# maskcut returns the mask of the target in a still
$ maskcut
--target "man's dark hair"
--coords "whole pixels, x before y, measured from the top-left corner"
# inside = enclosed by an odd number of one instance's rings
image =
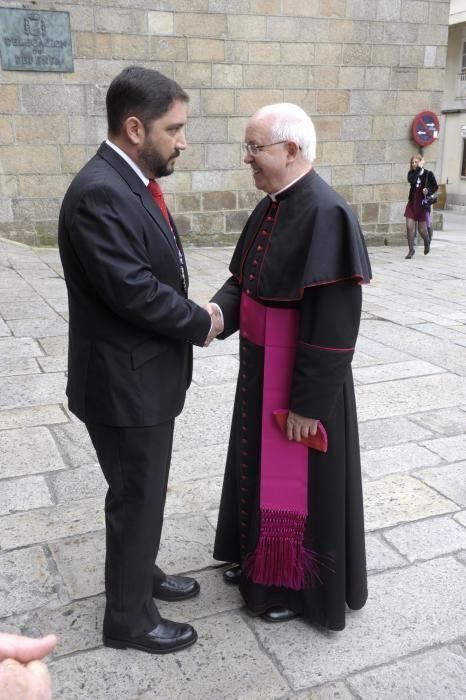
[[[149,122],[162,116],[169,110],[175,100],[189,102],[189,95],[173,80],[168,78],[156,70],[147,69],[139,66],[129,66],[113,79],[109,87],[106,98],[108,128],[110,135],[117,135],[120,131],[123,123],[129,116],[136,116],[146,126]]]

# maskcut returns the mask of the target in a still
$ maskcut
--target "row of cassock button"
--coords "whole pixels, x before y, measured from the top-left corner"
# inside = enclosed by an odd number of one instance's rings
[[[250,467],[248,460],[250,460],[248,430],[248,402],[247,395],[248,389],[247,385],[248,379],[248,355],[249,349],[248,344],[243,342],[241,346],[240,361],[241,370],[240,375],[241,409],[240,414],[240,457],[240,547],[242,556],[246,555],[246,546],[248,537],[249,525],[253,494],[252,490],[253,484],[249,476]],[[243,280],[243,292],[249,296],[257,297],[257,269],[262,259],[266,244],[270,237],[273,224],[278,207],[276,203],[271,203],[245,264]]]

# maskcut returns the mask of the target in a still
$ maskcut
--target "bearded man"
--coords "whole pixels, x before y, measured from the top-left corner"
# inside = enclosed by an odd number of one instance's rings
[[[173,601],[187,599],[199,593],[199,584],[192,578],[166,575],[155,563],[160,540],[172,446],[174,419],[182,410],[192,371],[192,344],[202,346],[221,330],[220,316],[211,306],[209,312],[188,299],[188,273],[180,240],[156,179],[173,173],[176,158],[186,147],[185,131],[188,96],[177,83],[154,70],[133,66],[124,69],[111,83],[106,96],[108,137],[94,156],[75,177],[64,198],[59,219],[59,246],[69,298],[69,368],[67,392],[70,410],[86,425],[108,485],[105,507],[106,539],[104,645],[117,648],[129,647],[155,653],[166,653],[192,645],[198,637],[190,625],[162,619],[152,598]]]

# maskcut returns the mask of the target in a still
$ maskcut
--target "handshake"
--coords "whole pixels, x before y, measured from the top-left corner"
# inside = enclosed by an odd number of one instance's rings
[[[209,302],[204,307],[209,314],[211,318],[211,328],[203,347],[208,347],[214,338],[224,331],[224,325],[223,316],[219,306],[217,304]]]

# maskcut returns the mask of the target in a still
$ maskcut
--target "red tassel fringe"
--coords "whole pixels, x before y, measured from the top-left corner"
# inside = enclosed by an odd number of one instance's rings
[[[255,583],[268,586],[280,586],[295,590],[300,590],[321,583],[320,569],[321,565],[329,568],[323,559],[333,559],[330,555],[322,556],[305,548],[303,542],[305,525],[307,516],[289,511],[283,511],[261,510],[261,522],[259,540],[255,551],[246,557],[242,567],[245,574],[251,578]]]

